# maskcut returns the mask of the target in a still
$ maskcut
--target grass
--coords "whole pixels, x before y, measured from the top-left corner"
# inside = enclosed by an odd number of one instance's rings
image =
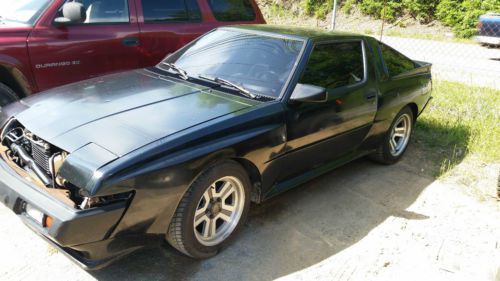
[[[415,132],[416,142],[430,152],[430,157],[434,157],[438,161],[440,166],[438,176],[446,174],[464,159],[471,159],[485,163],[500,162],[500,90],[466,85],[461,83],[441,81],[435,81],[433,87],[433,99],[430,105],[419,119]]]
[[[439,41],[451,42],[462,43],[473,44],[477,44],[476,40],[471,39],[452,37],[447,36],[443,34],[435,33],[437,34],[431,33],[408,33],[397,30],[388,30],[384,31],[384,36],[390,36],[407,38],[416,39],[421,39]]]

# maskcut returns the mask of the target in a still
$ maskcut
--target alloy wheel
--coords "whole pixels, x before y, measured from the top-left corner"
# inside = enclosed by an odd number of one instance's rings
[[[411,135],[412,127],[412,119],[410,115],[406,114],[402,114],[395,123],[392,129],[389,141],[390,152],[392,156],[396,157],[402,154],[405,150],[408,144]]]
[[[245,193],[243,185],[241,181],[235,177],[223,177],[215,182],[207,188],[202,197],[198,203],[194,218],[194,231],[198,242],[205,246],[214,246],[220,244],[233,232],[241,218],[243,213],[245,202]]]

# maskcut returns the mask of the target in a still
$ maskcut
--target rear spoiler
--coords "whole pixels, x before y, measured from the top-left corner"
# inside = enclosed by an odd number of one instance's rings
[[[414,60],[412,61],[420,67],[427,67],[425,66],[431,67],[432,65],[432,63],[421,61]]]

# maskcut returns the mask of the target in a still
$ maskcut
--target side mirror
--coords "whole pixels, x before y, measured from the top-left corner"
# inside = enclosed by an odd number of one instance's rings
[[[62,10],[63,17],[59,17],[54,20],[54,22],[61,25],[68,24],[78,23],[82,23],[85,21],[86,17],[86,11],[83,5],[83,4],[76,2],[68,2],[63,5]]]
[[[312,85],[308,84],[304,84],[298,83],[291,96],[290,101],[296,102],[315,103],[319,103],[326,102],[328,98],[327,92],[325,88]]]

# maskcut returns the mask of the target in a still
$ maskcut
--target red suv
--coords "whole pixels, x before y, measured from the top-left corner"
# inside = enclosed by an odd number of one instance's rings
[[[22,97],[57,86],[105,74],[155,65],[168,54],[173,52],[207,31],[223,25],[265,23],[262,14],[254,0],[16,0],[0,0],[0,106]]]

